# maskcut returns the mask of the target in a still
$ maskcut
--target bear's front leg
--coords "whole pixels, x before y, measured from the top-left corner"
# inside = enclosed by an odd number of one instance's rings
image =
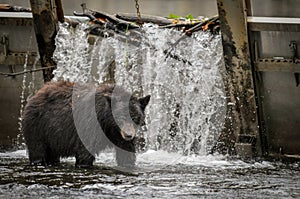
[[[119,146],[115,146],[116,155],[116,159],[118,166],[130,168],[135,168],[136,156],[135,144],[133,140],[130,141],[123,141]]]
[[[92,168],[94,160],[95,160],[95,157],[91,154],[90,153],[90,152],[83,148],[80,151],[79,149],[75,156],[76,160],[75,166],[78,168]]]

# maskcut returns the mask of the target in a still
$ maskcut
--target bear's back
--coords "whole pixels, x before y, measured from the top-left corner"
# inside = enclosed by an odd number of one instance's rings
[[[32,104],[34,104],[38,106],[49,102],[54,101],[65,99],[70,99],[72,94],[74,83],[62,81],[58,82],[51,82],[47,83],[39,90],[37,92],[33,97],[32,96],[28,102],[27,106],[29,106]]]
[[[106,83],[105,84],[101,84],[97,87],[94,86],[96,85],[85,83],[76,83],[65,81],[59,81],[57,82],[49,82],[47,83],[39,90],[37,92],[28,102],[28,105],[35,103],[35,105],[44,105],[42,104],[48,103],[52,101],[71,101],[72,99],[73,92],[80,95],[85,95],[86,93],[91,91],[96,88],[95,92],[99,95],[107,95],[111,96],[112,93],[114,89],[114,84],[110,84]]]

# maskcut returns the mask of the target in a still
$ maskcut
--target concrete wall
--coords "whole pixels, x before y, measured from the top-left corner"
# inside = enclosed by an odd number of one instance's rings
[[[0,37],[6,36],[8,43],[8,54],[5,54],[3,44],[0,44],[0,72],[4,73],[19,72],[24,70],[24,66],[26,62],[26,55],[27,57],[27,69],[32,69],[35,62],[37,62],[36,67],[40,67],[38,59],[36,60],[37,55],[36,50],[37,50],[35,36],[32,24],[32,19],[24,18],[2,18],[0,20]],[[19,121],[21,105],[21,101],[20,96],[22,95],[23,87],[22,89],[24,75],[20,75],[12,77],[6,77],[1,74],[0,79],[0,149],[5,149],[10,148],[19,142],[21,138],[19,130]],[[26,73],[26,87],[24,91],[24,95],[25,99],[43,84],[42,73],[42,72],[35,73]]]

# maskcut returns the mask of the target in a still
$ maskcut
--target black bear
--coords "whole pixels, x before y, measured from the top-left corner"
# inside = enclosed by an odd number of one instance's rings
[[[91,84],[84,84],[61,81],[46,83],[28,102],[24,111],[22,123],[22,130],[28,150],[29,158],[31,164],[44,165],[54,165],[59,164],[60,157],[69,157],[76,156],[76,167],[91,167],[97,153],[108,147],[115,148],[117,165],[127,167],[134,167],[136,158],[136,139],[135,135],[138,127],[145,125],[145,109],[150,99],[149,95],[139,99],[123,89],[112,84],[102,84],[96,87]]]

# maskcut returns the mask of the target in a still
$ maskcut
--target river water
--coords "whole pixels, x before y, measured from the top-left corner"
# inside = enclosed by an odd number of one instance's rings
[[[113,154],[109,152],[101,154],[97,157],[94,169],[87,170],[74,168],[74,158],[63,159],[61,167],[38,167],[28,166],[28,161],[25,149],[11,152],[0,153],[0,198],[300,198],[300,171],[298,163],[288,164],[284,164],[279,162],[257,161],[246,162],[223,156],[183,156],[176,153],[170,153],[162,151],[149,151],[144,154],[140,154],[137,159],[138,167],[135,171],[129,172],[120,172],[117,167],[113,159]],[[148,167],[151,165],[152,169],[148,171],[143,168]],[[172,160],[176,159],[175,164]]]

